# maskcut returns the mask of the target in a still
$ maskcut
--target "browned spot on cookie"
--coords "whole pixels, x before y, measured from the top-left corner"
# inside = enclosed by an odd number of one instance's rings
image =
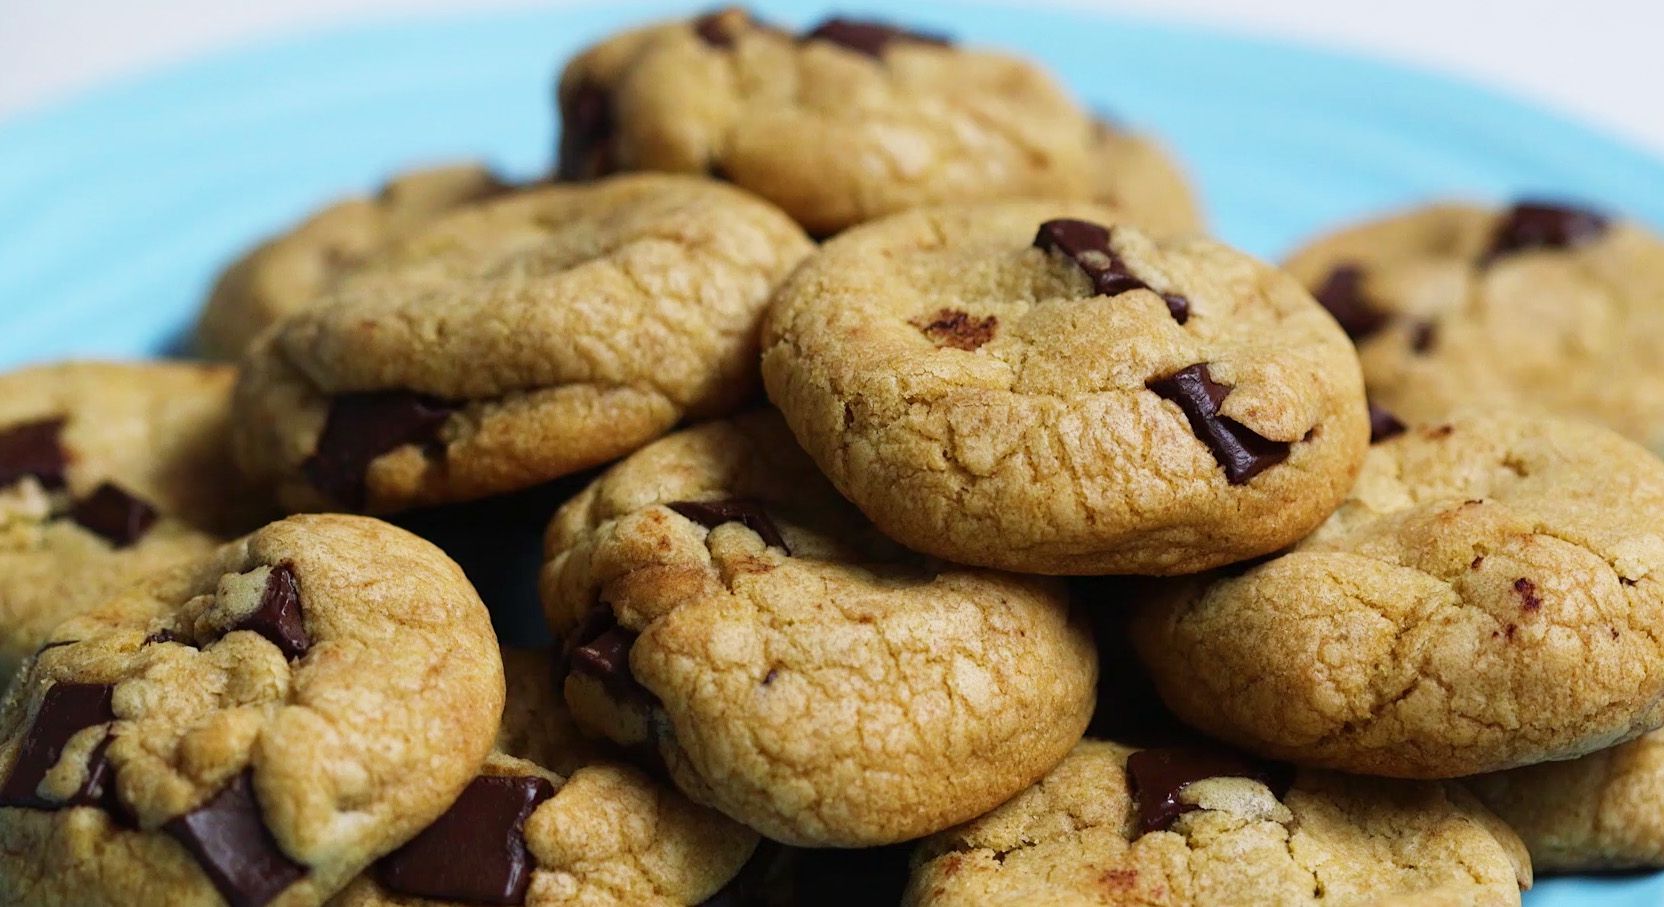
[[[1522,610],[1528,612],[1534,612],[1540,609],[1542,601],[1537,592],[1535,584],[1528,579],[1521,577],[1514,582],[1513,587],[1522,600]]]
[[[1618,639],[1620,635],[1620,631],[1614,626],[1609,628],[1610,633],[1612,639]]]
[[[1506,625],[1506,637],[1509,641],[1513,640],[1518,629],[1516,624],[1510,623]]]
[[[1423,433],[1426,438],[1434,440],[1446,438],[1452,434],[1454,430],[1454,426],[1448,423],[1427,428]]]
[[[997,329],[997,317],[976,318],[963,311],[944,308],[930,316],[918,318],[910,322],[916,327],[938,347],[950,347],[965,351],[975,351],[992,339]]]
[[[1137,870],[1129,868],[1113,868],[1103,872],[1098,879],[1100,887],[1108,893],[1113,894],[1120,894],[1130,890],[1136,886],[1138,875]]]
[[[1432,322],[1420,322],[1412,327],[1410,341],[1412,351],[1418,354],[1425,354],[1431,350],[1437,340],[1436,327]]]
[[[1481,567],[1485,559],[1483,555],[1479,555],[1474,557],[1470,563],[1470,569],[1477,570]]]

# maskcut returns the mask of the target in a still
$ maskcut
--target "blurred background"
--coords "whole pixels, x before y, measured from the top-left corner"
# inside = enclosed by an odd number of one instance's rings
[[[1014,3],[1134,12],[1307,41],[1338,49],[1353,49],[1466,76],[1572,114],[1664,154],[1664,105],[1658,101],[1658,36],[1664,33],[1664,3],[1657,0],[1401,0],[1393,3],[1355,3],[1314,0],[1024,0]],[[493,8],[544,8],[579,4],[441,0],[0,0],[0,117],[65,96],[81,88],[194,55],[272,37],[288,37],[337,25],[372,23]],[[882,5],[891,17],[906,18],[906,2]],[[688,8],[721,5],[693,2]]]

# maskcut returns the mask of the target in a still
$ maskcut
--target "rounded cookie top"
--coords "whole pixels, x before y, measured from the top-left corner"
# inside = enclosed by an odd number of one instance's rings
[[[1521,836],[1538,871],[1561,872],[1664,868],[1664,732],[1655,731],[1623,744],[1573,760],[1550,762],[1468,779],[1468,787]]]
[[[988,810],[1044,773],[1077,741],[1091,712],[1096,663],[1090,631],[1053,581],[950,566],[910,554],[880,535],[821,478],[774,413],[756,412],[671,435],[626,459],[558,512],[549,529],[542,589],[550,624],[572,649],[564,692],[581,725],[662,761],[683,791],[779,841],[808,846],[869,846],[917,837]]]
[[[1290,258],[1287,267],[1327,305],[1356,341],[1370,395],[1410,422],[1436,421],[1464,405],[1526,408],[1598,422],[1658,451],[1664,451],[1664,383],[1656,364],[1664,358],[1664,239],[1639,225],[1581,209],[1525,201],[1502,210],[1462,205],[1433,205],[1346,229],[1316,241]]]
[[[184,363],[68,362],[27,368],[0,375],[0,673],[8,674],[61,620],[96,604],[148,573],[212,551],[219,535],[251,529],[265,515],[270,503],[236,474],[227,445],[232,368]]]
[[[1531,883],[1531,868],[1518,838],[1460,787],[1452,784],[1386,781],[1266,765],[1212,748],[1138,749],[1087,739],[1043,780],[982,818],[927,839],[921,846],[905,903],[914,907],[1002,904],[1099,905],[1150,904],[1226,907],[1233,905],[1518,905],[1520,889]]]
[[[330,902],[335,907],[435,907],[485,903],[553,907],[560,905],[679,907],[703,902],[737,875],[759,843],[757,834],[710,809],[694,805],[677,791],[633,768],[604,758],[594,746],[582,740],[554,685],[555,664],[548,651],[503,649],[508,692],[497,750],[448,811],[407,843],[379,861]]]
[[[573,59],[562,74],[558,93],[562,123],[559,171],[565,179],[581,179],[616,171],[653,170],[719,175],[776,203],[816,235],[828,235],[856,223],[919,205],[1011,197],[1083,197],[1092,190],[1091,120],[1043,70],[1028,61],[989,51],[955,47],[945,39],[869,22],[831,19],[796,36],[733,10],[635,30],[601,43]]]
[[[1180,164],[1160,142],[1148,135],[1131,131],[1111,122],[1100,120],[1095,123],[1089,153],[1093,181],[1087,197],[1092,201],[1112,207],[1146,230],[1157,235],[1180,235],[1202,233],[1206,225],[1199,201]]]
[[[25,665],[0,715],[0,898],[42,904],[315,904],[440,814],[465,786],[490,749],[503,704],[502,667],[487,613],[459,570],[439,550],[394,527],[367,518],[336,516],[296,517],[273,523],[197,562],[172,570],[55,629],[52,640]]]
[[[1313,534],[1288,551],[1250,569],[1171,584],[1142,607],[1132,626],[1135,642],[1167,704],[1188,723],[1261,754],[1346,771],[1404,777],[1452,777],[1583,755],[1641,734],[1664,723],[1664,464],[1644,449],[1596,425],[1507,414],[1469,417],[1409,431],[1374,447],[1351,497]]]
[[[664,432],[680,420],[720,414],[747,400],[755,387],[757,322],[772,290],[811,245],[785,215],[737,189],[707,180],[640,174],[585,185],[544,187],[467,207],[403,238],[341,283],[323,303],[285,319],[245,357],[236,399],[235,452],[248,473],[274,484],[283,503],[294,509],[340,508],[381,512],[518,490],[616,458]]]
[[[394,177],[373,197],[353,197],[327,206],[287,231],[262,242],[227,267],[216,282],[194,329],[197,348],[210,358],[237,359],[263,329],[314,302],[324,291],[393,239],[462,204],[502,193],[507,187],[485,167],[473,163],[414,170]]]
[[[856,228],[829,242],[785,282],[764,325],[763,381],[799,440],[836,485],[884,531],[910,547],[959,562],[1041,573],[1185,573],[1262,554],[1293,542],[1320,522],[1345,495],[1368,444],[1366,409],[1355,355],[1337,326],[1290,277],[1205,239],[1155,241],[1108,209],[1083,204],[1011,202],[913,211]]]

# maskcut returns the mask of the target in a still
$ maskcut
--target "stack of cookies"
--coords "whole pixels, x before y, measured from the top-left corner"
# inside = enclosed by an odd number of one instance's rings
[[[1664,239],[1608,215],[1553,204],[1430,208],[1332,234],[1273,268],[1206,237],[1190,189],[1158,144],[1087,113],[1033,63],[876,23],[837,18],[797,33],[728,10],[614,36],[571,60],[559,82],[560,146],[553,179],[516,186],[472,165],[402,174],[378,196],[334,205],[231,265],[202,312],[199,363],[49,364],[0,376],[0,655],[11,684],[0,713],[0,903],[48,905],[727,905],[1516,904],[1537,870],[1664,867],[1664,460]]]

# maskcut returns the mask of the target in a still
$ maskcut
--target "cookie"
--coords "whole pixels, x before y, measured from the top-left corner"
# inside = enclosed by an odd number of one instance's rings
[[[913,211],[853,229],[822,246],[781,288],[765,322],[763,372],[768,393],[823,472],[885,532],[911,548],[961,563],[1038,573],[1187,573],[1263,554],[1293,542],[1320,523],[1346,494],[1368,444],[1366,407],[1355,356],[1343,333],[1299,285],[1279,272],[1207,239],[1154,240],[1101,206],[1045,202],[1010,202]]]
[[[150,581],[57,628],[43,650],[25,665],[0,714],[0,902],[37,904],[315,905],[440,815],[472,779],[493,743],[503,705],[502,667],[486,611],[460,571],[433,546],[386,524],[358,516],[290,517]]]
[[[698,806],[638,770],[606,758],[580,737],[554,686],[554,663],[548,651],[503,649],[508,694],[497,749],[451,809],[404,846],[385,857],[330,902],[333,907],[421,907],[487,903],[553,907],[557,905],[677,907],[699,903],[726,886],[746,864],[759,839],[756,834],[713,811]]]
[[[1100,120],[1094,124],[1089,160],[1092,183],[1087,197],[1091,200],[1112,207],[1151,233],[1158,235],[1184,235],[1204,232],[1205,222],[1198,198],[1180,164],[1160,142],[1148,135],[1131,131],[1113,122]]]
[[[1432,782],[1395,782],[1261,764],[1214,748],[1137,749],[1088,739],[1043,780],[988,815],[923,842],[904,903],[913,907],[1012,905],[1262,905],[1517,905],[1533,871],[1518,838],[1458,785]]]
[[[233,370],[227,367],[179,363],[72,362],[26,368],[0,376],[0,683],[45,639],[55,624],[94,605],[151,572],[207,554],[225,537],[258,525],[270,505],[259,492],[242,482],[231,464],[227,442]]]
[[[237,359],[261,331],[290,314],[307,306],[343,276],[362,265],[376,251],[406,233],[463,204],[502,193],[507,187],[483,165],[466,164],[416,170],[393,177],[375,197],[354,197],[332,204],[285,232],[263,242],[229,265],[217,280],[194,329],[197,350],[210,358]]]
[[[244,360],[235,402],[234,450],[247,473],[275,488],[281,502],[292,510],[339,509],[388,512],[522,489],[614,459],[667,431],[678,422],[730,412],[755,393],[758,321],[771,291],[811,245],[798,228],[779,211],[727,185],[685,177],[638,174],[586,185],[546,187],[467,207],[403,238],[346,279],[319,305],[293,315],[264,337]]]
[[[564,179],[583,179],[619,171],[649,170],[717,175],[774,202],[816,236],[830,235],[850,225],[922,205],[1017,197],[1087,197],[1097,189],[1092,120],[1045,72],[1030,62],[1000,53],[956,46],[942,36],[912,32],[880,23],[833,19],[794,35],[731,9],[690,20],[661,24],[623,33],[581,53],[567,65],[557,90],[562,124],[558,172]]]
[[[1521,836],[1538,871],[1555,872],[1664,868],[1664,732],[1656,731],[1623,744],[1569,761],[1551,762],[1468,779],[1468,787]]]
[[[1598,425],[1509,414],[1472,415],[1407,432],[1373,447],[1352,496],[1311,537],[1255,567],[1170,584],[1141,607],[1132,625],[1134,641],[1166,703],[1189,724],[1262,755],[1364,774],[1420,778],[1453,777],[1575,757],[1637,737],[1664,720],[1664,461]]]
[[[1599,423],[1664,453],[1664,318],[1664,239],[1642,226],[1596,212],[1527,201],[1502,210],[1464,205],[1432,205],[1347,229],[1318,240],[1292,256],[1286,266],[1327,305],[1356,341],[1370,395],[1410,423],[1439,420],[1463,405],[1522,408]]]
[[[684,791],[778,841],[805,846],[867,847],[912,838],[972,817],[998,804],[1043,774],[1079,739],[1091,710],[1096,665],[1089,628],[1054,581],[957,567],[914,556],[879,534],[818,475],[775,413],[761,411],[675,433],[626,459],[559,511],[549,527],[542,591],[551,626],[571,649],[564,693],[581,725],[658,762]]]

